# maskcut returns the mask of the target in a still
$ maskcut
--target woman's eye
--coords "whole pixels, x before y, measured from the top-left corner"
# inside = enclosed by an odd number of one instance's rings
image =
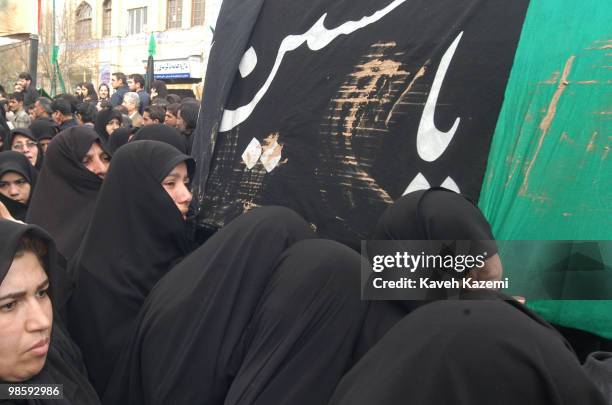
[[[109,155],[105,154],[102,156],[102,160],[106,162],[110,162],[111,159]]]
[[[20,186],[26,184],[26,180],[22,179],[18,180],[17,180],[16,184]]]
[[[1,306],[0,307],[0,311],[4,312],[8,312],[14,309],[16,305],[16,301],[11,301],[13,302],[10,302]]]
[[[41,290],[36,293],[36,297],[38,298],[42,298],[46,297],[48,293],[48,289],[44,289],[46,290]]]
[[[176,184],[173,182],[169,182],[162,184],[166,187],[172,187]]]

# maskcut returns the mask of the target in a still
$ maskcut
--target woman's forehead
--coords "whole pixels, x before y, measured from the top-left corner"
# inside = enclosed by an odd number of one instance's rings
[[[15,290],[24,291],[32,291],[49,279],[38,258],[33,252],[26,251],[17,257],[14,257],[9,270],[0,284],[0,296],[16,292]]]
[[[0,181],[14,181],[18,180],[25,179],[25,177],[19,173],[18,173],[14,171],[7,171],[7,172],[1,175],[0,176]]]

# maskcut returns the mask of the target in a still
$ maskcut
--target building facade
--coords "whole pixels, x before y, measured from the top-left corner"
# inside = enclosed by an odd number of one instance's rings
[[[145,75],[151,32],[154,36],[156,44],[155,65],[155,78],[164,80],[172,88],[193,89],[198,97],[205,74],[205,68],[221,0],[66,0],[56,1],[56,26],[66,26],[71,35],[66,35],[64,43],[60,43],[60,55],[63,51],[68,57],[66,61],[69,65],[68,76],[65,80],[67,85],[73,87],[78,81],[90,81],[97,85],[110,82],[111,73],[119,71],[128,74],[139,73]],[[50,9],[45,14],[50,15]]]

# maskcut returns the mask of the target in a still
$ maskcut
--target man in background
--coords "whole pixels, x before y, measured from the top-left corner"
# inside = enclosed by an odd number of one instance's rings
[[[128,112],[128,116],[130,119],[133,127],[141,127],[143,124],[143,119],[138,110],[140,101],[138,94],[134,92],[127,92],[124,96],[122,105],[126,108]]]
[[[36,100],[39,96],[34,83],[32,83],[32,78],[30,74],[26,72],[21,72],[18,77],[17,82],[23,89],[22,91],[24,95],[24,105],[28,106],[35,103]]]
[[[88,126],[94,129],[94,124],[97,110],[95,106],[91,103],[87,102],[82,102],[77,106],[77,110],[75,115],[78,125],[84,126]]]
[[[67,128],[78,125],[78,123],[74,120],[70,103],[66,100],[62,98],[57,98],[52,102],[51,106],[53,113],[53,118],[55,122],[59,125],[60,132]]]
[[[127,83],[127,79],[125,74],[121,72],[117,72],[112,74],[111,81],[111,85],[115,91],[112,95],[110,100],[112,105],[115,106],[121,105],[125,94],[130,91]]]
[[[24,108],[24,94],[22,93],[16,92],[9,95],[8,104],[9,110],[13,113],[10,119],[14,129],[21,128],[28,128],[31,123],[30,118]]]
[[[34,104],[34,115],[36,119],[41,118],[51,118],[53,111],[51,107],[52,101],[45,97],[39,97]]]
[[[165,108],[157,105],[153,105],[145,108],[143,115],[143,126],[158,124],[163,124],[165,119],[165,112],[166,114]]]
[[[133,74],[129,76],[127,83],[130,91],[138,94],[140,101],[139,108],[139,112],[141,115],[144,114],[144,109],[150,105],[150,97],[148,93],[144,90],[145,84],[145,80],[143,76],[139,74]]]

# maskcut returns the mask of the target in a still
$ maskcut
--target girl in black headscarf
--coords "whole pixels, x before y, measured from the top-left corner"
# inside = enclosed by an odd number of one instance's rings
[[[95,130],[105,146],[108,143],[113,131],[120,127],[123,119],[121,113],[115,109],[111,107],[100,110],[97,115],[94,126]]]
[[[49,145],[44,165],[40,173],[36,189],[32,197],[26,220],[30,223],[39,225],[52,235],[56,241],[59,252],[68,260],[74,255],[81,241],[90,219],[97,195],[107,170],[110,158],[102,148],[98,136],[90,127],[70,127],[59,133]]]
[[[187,143],[185,138],[177,129],[161,124],[155,124],[142,127],[132,138],[131,141],[144,140],[151,140],[163,142],[171,145],[175,147],[184,154],[187,154]]]
[[[37,171],[23,154],[12,151],[0,152],[0,199],[11,213],[12,217],[20,221],[25,221],[27,209],[36,184],[37,175]]]
[[[104,404],[135,403],[145,405],[173,403],[188,404],[325,404],[340,378],[352,364],[352,355],[365,311],[365,304],[359,300],[359,279],[360,257],[357,253],[333,241],[315,239],[309,225],[293,211],[279,207],[264,207],[248,212],[231,222],[185,259],[158,282],[145,302],[131,340],[124,350],[105,395]]]
[[[80,345],[94,385],[99,392],[103,391],[122,346],[129,337],[130,330],[144,300],[153,286],[172,266],[175,262],[189,253],[192,248],[187,237],[185,217],[192,197],[184,183],[188,181],[194,169],[194,160],[168,144],[154,141],[136,141],[123,146],[116,152],[106,180],[100,192],[90,226],[83,238],[82,246],[71,267],[71,272],[77,281],[76,288],[70,307],[70,327],[76,342]],[[176,167],[182,166],[186,172],[181,174]]]
[[[0,401],[9,404],[22,404],[37,405],[48,404],[69,405],[73,404],[92,405],[99,404],[99,399],[88,381],[79,351],[66,332],[58,316],[57,304],[63,291],[64,278],[56,266],[56,253],[54,243],[48,234],[38,227],[0,219],[0,313],[0,384],[61,384],[63,389],[63,399],[37,399]],[[16,293],[21,293],[16,296],[10,296]]]

